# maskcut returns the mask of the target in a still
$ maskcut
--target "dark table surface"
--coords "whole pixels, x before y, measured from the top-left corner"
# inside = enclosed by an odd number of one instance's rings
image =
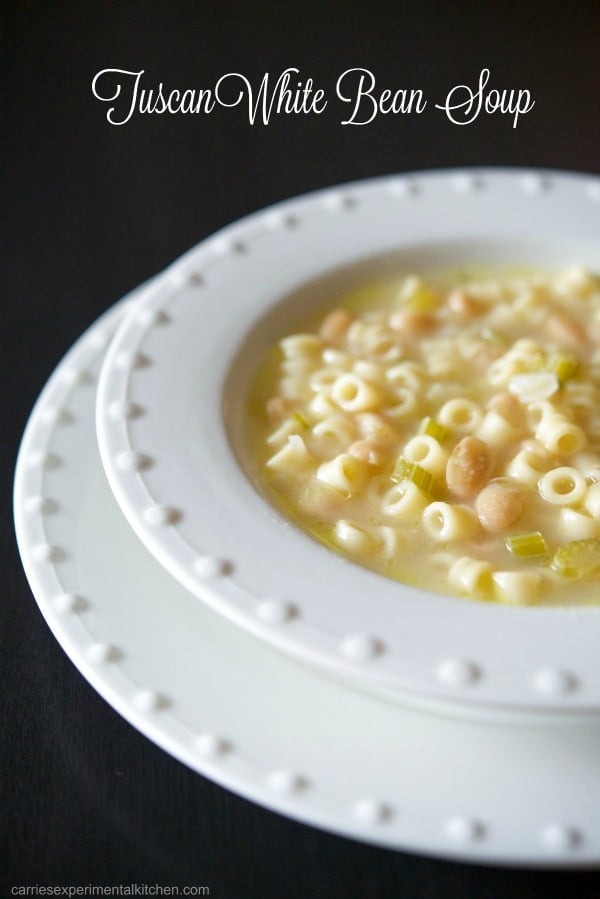
[[[377,849],[318,831],[259,808],[186,769],[131,728],[86,683],[53,638],[40,615],[22,571],[13,538],[9,500],[17,443],[31,406],[50,371],[78,334],[115,300],[216,228],[274,201],[326,185],[386,173],[462,165],[523,165],[600,172],[600,15],[597,4],[436,4],[422,3],[218,4],[198,2],[5,2],[2,6],[4,248],[6,265],[2,301],[2,485],[5,500],[1,572],[5,581],[0,608],[0,796],[0,874],[6,896],[14,885],[151,883],[210,886],[210,896],[238,899],[257,897],[559,897],[572,888],[579,897],[600,896],[600,874],[544,872],[476,867]],[[375,73],[378,88],[421,87],[432,100],[422,116],[380,116],[367,127],[341,126],[341,106],[332,102],[322,115],[275,117],[268,126],[250,125],[240,109],[215,111],[211,116],[136,116],[120,128],[106,123],[107,107],[90,92],[93,75],[103,68],[144,69],[149,83],[165,82],[169,87],[211,87],[224,72],[240,71],[253,80],[293,65],[333,95],[338,74],[359,65]],[[481,68],[490,68],[492,86],[530,89],[537,105],[513,127],[510,118],[484,113],[468,126],[452,125],[434,106],[455,83],[476,84]]]

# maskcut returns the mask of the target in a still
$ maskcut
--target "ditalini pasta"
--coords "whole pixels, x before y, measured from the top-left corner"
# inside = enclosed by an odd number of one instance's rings
[[[263,488],[298,524],[341,553],[388,576],[429,590],[508,604],[567,604],[600,602],[600,281],[588,271],[575,266],[557,273],[520,273],[423,279],[414,275],[376,285],[344,299],[309,329],[283,337],[265,362],[251,391],[249,419],[250,443]]]

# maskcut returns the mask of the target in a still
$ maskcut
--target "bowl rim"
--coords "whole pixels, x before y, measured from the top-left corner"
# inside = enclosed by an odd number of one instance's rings
[[[172,575],[213,608],[283,651],[351,679],[426,698],[495,708],[533,711],[588,711],[600,708],[596,627],[600,619],[600,607],[513,609],[442,597],[396,583],[333,554],[290,525],[252,489],[234,456],[223,421],[232,396],[223,393],[239,348],[260,317],[290,292],[357,259],[400,249],[409,254],[460,236],[463,244],[520,245],[551,257],[568,232],[570,247],[580,246],[584,261],[599,257],[588,236],[600,212],[600,178],[589,174],[518,168],[440,169],[380,177],[320,190],[262,209],[218,231],[170,265],[148,294],[130,311],[109,348],[98,387],[97,428],[102,460],[115,497],[138,536]],[[203,389],[202,423],[185,424],[194,403],[191,382]],[[145,410],[139,418],[112,414],[126,402]],[[534,242],[526,243],[532,221],[538,231]],[[273,257],[282,270],[270,271]]]

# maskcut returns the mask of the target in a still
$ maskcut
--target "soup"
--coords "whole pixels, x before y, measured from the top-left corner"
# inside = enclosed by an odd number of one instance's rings
[[[283,337],[267,356],[252,387],[248,408],[251,449],[264,491],[290,518],[320,540],[354,560],[398,580],[438,592],[510,604],[562,604],[598,602],[600,592],[600,283],[590,272],[575,266],[556,273],[471,271],[425,277],[410,275],[367,286],[347,296],[301,331]]]

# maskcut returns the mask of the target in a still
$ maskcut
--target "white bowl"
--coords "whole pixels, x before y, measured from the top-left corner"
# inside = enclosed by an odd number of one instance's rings
[[[104,363],[98,392],[97,423],[101,455],[113,492],[133,528],[157,559],[189,590],[233,621],[283,650],[370,689],[494,711],[561,713],[600,711],[600,608],[509,608],[454,599],[396,583],[335,555],[290,524],[266,502],[244,471],[243,404],[248,384],[265,349],[303,315],[358,282],[399,266],[415,270],[469,264],[559,266],[575,262],[600,269],[600,179],[584,175],[516,170],[440,171],[379,179],[319,192],[254,214],[199,245],[172,266],[121,325]]]
[[[275,652],[215,614],[172,579],[146,551],[124,519],[108,487],[98,455],[94,422],[95,387],[104,349],[123,310],[122,303],[87,330],[55,370],[31,414],[21,446],[15,478],[15,516],[18,542],[27,575],[43,616],[66,653],[99,694],[144,735],[196,771],[255,802],[306,823],[379,845],[478,862],[580,867],[600,862],[600,837],[597,812],[600,776],[597,760],[600,720],[571,727],[480,725],[402,710],[361,694]]]

